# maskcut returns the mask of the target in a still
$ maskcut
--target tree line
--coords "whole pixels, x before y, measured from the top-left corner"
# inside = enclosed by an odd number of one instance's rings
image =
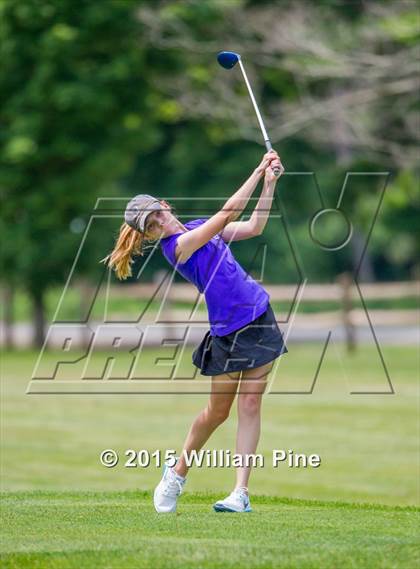
[[[209,215],[235,191],[259,160],[264,148],[245,87],[236,72],[225,72],[216,63],[216,53],[224,48],[241,52],[276,148],[280,152],[287,174],[280,180],[272,217],[260,241],[234,244],[236,257],[251,270],[260,266],[265,242],[275,262],[266,263],[264,278],[269,282],[295,282],[303,268],[311,279],[329,281],[339,272],[356,268],[370,231],[361,274],[365,280],[411,279],[418,259],[419,227],[418,168],[416,163],[418,138],[418,76],[419,14],[414,2],[269,2],[243,0],[143,1],[111,2],[4,0],[1,5],[1,167],[0,174],[2,242],[0,258],[2,283],[13,306],[13,289],[24,288],[32,299],[37,345],[43,344],[45,293],[50,287],[64,285],[98,197],[129,197],[136,193],[149,193],[172,201],[181,214]],[[354,233],[348,249],[330,257],[308,240],[308,223],[320,207],[318,186],[325,206],[334,208],[347,171],[365,174],[350,181],[346,214],[353,219]],[[120,222],[118,215],[86,242],[78,266],[81,276],[97,281],[102,269],[98,262],[110,249]],[[164,260],[154,256],[141,278],[151,280],[154,272],[166,266]],[[344,229],[332,219],[322,231],[339,236]],[[371,218],[378,209],[373,232]]]

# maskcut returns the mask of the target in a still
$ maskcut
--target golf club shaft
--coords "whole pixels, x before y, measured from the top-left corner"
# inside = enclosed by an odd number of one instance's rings
[[[272,150],[272,145],[267,133],[263,120],[256,101],[250,84],[248,79],[243,65],[241,59],[239,59],[238,62],[244,78],[251,100],[253,104],[262,133],[267,151]],[[273,171],[277,177],[280,173],[280,169],[276,168]]]

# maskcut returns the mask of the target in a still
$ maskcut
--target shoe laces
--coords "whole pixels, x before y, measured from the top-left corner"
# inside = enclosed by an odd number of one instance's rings
[[[174,476],[171,480],[169,477],[166,481],[166,483],[165,487],[163,491],[163,494],[168,497],[174,497],[181,494],[183,490],[183,484]]]
[[[249,497],[247,493],[244,488],[237,488],[232,492],[231,496],[235,496],[246,502],[248,501]]]

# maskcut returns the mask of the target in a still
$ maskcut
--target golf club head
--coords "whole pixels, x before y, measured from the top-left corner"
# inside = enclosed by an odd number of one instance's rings
[[[240,55],[234,52],[225,51],[221,51],[217,56],[218,63],[225,69],[229,69],[233,68],[240,58]]]

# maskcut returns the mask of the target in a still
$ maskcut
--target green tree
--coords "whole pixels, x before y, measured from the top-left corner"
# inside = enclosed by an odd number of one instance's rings
[[[252,166],[263,149],[260,130],[239,70],[225,71],[217,65],[215,56],[220,49],[231,49],[241,53],[273,143],[282,156],[287,171],[312,171],[316,173],[327,198],[333,203],[347,171],[374,172],[389,171],[399,182],[388,187],[387,195],[396,191],[412,198],[407,186],[417,189],[415,173],[418,160],[418,76],[419,12],[412,2],[367,3],[360,1],[311,3],[276,1],[239,0],[224,2],[213,0],[192,0],[188,3],[158,0],[152,5],[146,4],[138,10],[148,42],[160,51],[172,51],[182,64],[160,79],[160,97],[172,98],[173,124],[165,129],[165,138],[159,150],[148,160],[152,172],[158,162],[167,164],[159,188],[165,197],[190,194],[210,197],[230,195]],[[362,278],[409,278],[415,260],[414,225],[404,226],[410,207],[417,212],[413,201],[401,208],[398,199],[387,199],[376,222],[373,237],[364,257]],[[328,266],[305,251],[304,241],[307,237],[307,221],[299,215],[311,192],[285,176],[279,183],[280,192],[294,182],[296,190],[288,211],[299,234],[303,236],[297,247],[307,261],[319,268],[317,277],[331,279],[336,271],[357,265],[367,232],[355,226],[350,248],[352,256],[339,267]],[[352,213],[368,227],[377,199],[377,186],[370,184],[353,190]],[[281,264],[267,266],[268,277],[274,281],[295,279],[294,265],[284,257]],[[381,245],[384,234],[394,242],[395,254],[382,255]],[[237,243],[240,261],[249,258],[248,243]],[[147,185],[148,172],[142,169],[131,181],[143,180]],[[269,239],[275,238],[276,229],[271,222],[264,234]],[[402,179],[410,180],[400,190]]]
[[[24,285],[33,302],[37,345],[43,344],[44,310],[45,292],[49,286],[65,281],[79,244],[80,234],[72,232],[91,211],[97,196],[110,195],[114,181],[129,170],[134,156],[155,146],[159,139],[159,130],[153,108],[154,102],[147,95],[150,89],[148,81],[153,75],[153,64],[141,40],[141,24],[136,17],[137,2],[86,2],[82,0],[62,0],[58,3],[32,0],[3,0],[0,5],[1,83],[0,185],[2,204],[2,239],[1,260],[2,280],[10,286]]]

